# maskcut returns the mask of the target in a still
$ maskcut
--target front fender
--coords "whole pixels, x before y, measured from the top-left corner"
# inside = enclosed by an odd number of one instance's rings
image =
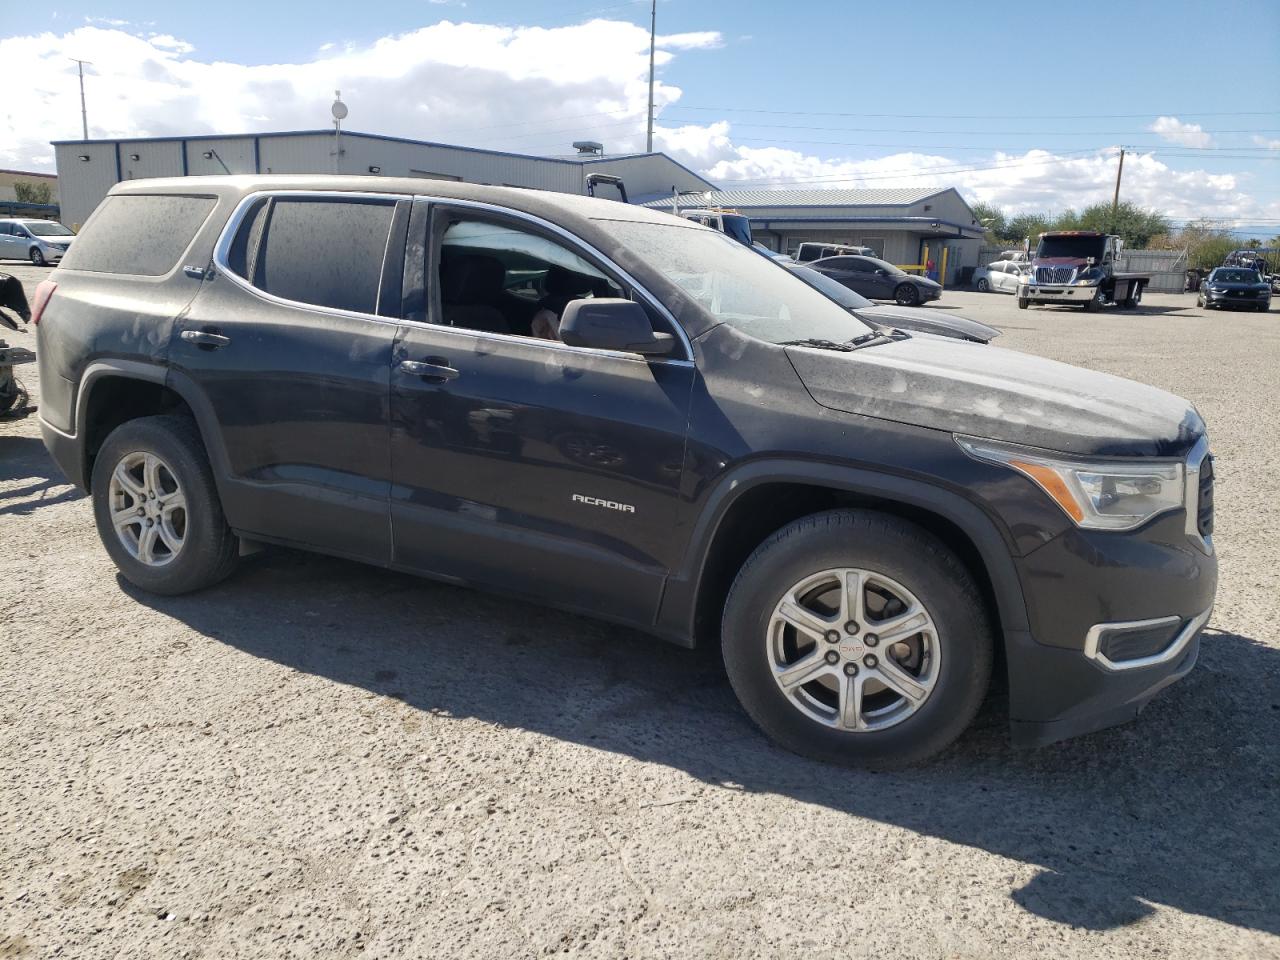
[[[721,524],[738,498],[759,485],[791,483],[809,485],[904,505],[940,516],[961,531],[972,543],[984,565],[993,590],[1006,646],[1013,638],[1024,639],[1029,629],[1026,603],[1012,555],[1013,548],[995,520],[980,507],[956,493],[922,481],[827,463],[767,459],[754,461],[726,473],[710,491],[692,533],[681,568],[670,577],[661,604],[657,626],[663,634],[693,645],[698,597],[707,579],[707,561]]]

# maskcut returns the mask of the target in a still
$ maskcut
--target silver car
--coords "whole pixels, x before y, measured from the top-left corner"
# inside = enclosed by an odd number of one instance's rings
[[[34,265],[41,266],[60,261],[76,235],[70,229],[55,221],[32,219],[0,219],[0,259],[19,259],[30,260]]]
[[[1000,260],[978,268],[973,275],[973,284],[979,292],[988,292],[992,291],[1010,293],[1016,293],[1018,284],[1030,271],[1030,263]]]

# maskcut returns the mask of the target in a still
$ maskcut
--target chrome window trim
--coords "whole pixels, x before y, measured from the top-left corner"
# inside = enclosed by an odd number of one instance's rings
[[[577,347],[551,341],[542,341],[570,350],[638,358],[647,363],[693,364],[694,352],[688,333],[661,301],[651,293],[630,274],[597,248],[580,237],[555,223],[525,212],[485,202],[422,194],[414,197],[431,203],[473,209],[527,222],[550,232],[588,253],[619,278],[647,303],[665,318],[685,351],[685,357],[649,357],[618,351],[607,351],[584,347]],[[497,338],[527,341],[531,338],[515,335],[491,334]],[[440,323],[427,326],[441,327]]]
[[[228,262],[229,249],[249,208],[259,200],[276,197],[321,199],[333,201],[343,199],[389,201],[393,204],[412,199],[409,195],[348,191],[272,190],[255,192],[245,196],[236,206],[223,229],[214,248],[213,261],[218,273],[258,298],[280,305],[335,316],[368,320],[395,326],[402,322],[397,318],[378,315],[292,300],[275,295],[255,286],[232,269]],[[385,268],[386,248],[384,244],[384,257],[379,276],[381,281],[381,269]]]
[[[1212,537],[1202,537],[1198,528],[1199,515],[1199,481],[1204,460],[1211,454],[1207,436],[1202,436],[1187,455],[1184,472],[1184,484],[1185,532],[1197,547],[1207,555],[1212,556],[1214,551]]]
[[[1113,662],[1099,650],[1103,635],[1110,632],[1118,632],[1172,625],[1182,621],[1181,617],[1171,616],[1135,621],[1102,623],[1092,626],[1086,634],[1084,652],[1085,657],[1092,660],[1106,670],[1116,672],[1145,668],[1170,662],[1178,657],[1210,619],[1213,607],[1190,619],[1179,633],[1163,650],[1145,657]]]
[[[289,190],[262,190],[248,194],[240,200],[228,219],[215,245],[213,259],[217,272],[254,296],[276,304],[325,314],[371,321],[398,326],[404,324],[438,331],[442,330],[482,340],[507,341],[537,346],[549,350],[623,359],[648,365],[655,363],[693,367],[693,349],[687,333],[666,307],[644,288],[627,272],[589,243],[550,221],[509,208],[482,202],[427,195],[349,191]],[[634,353],[576,346],[537,338],[483,331],[347,310],[282,298],[255,286],[235,272],[228,264],[229,249],[249,208],[258,201],[272,197],[370,200],[398,202],[407,201],[423,201],[472,208],[527,221],[550,231],[588,252],[612,271],[666,318],[686,351],[686,357],[647,357]]]

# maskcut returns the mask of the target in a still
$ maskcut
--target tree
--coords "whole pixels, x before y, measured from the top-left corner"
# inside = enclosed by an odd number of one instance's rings
[[[1180,230],[1159,235],[1151,238],[1150,249],[1187,250],[1187,266],[1206,270],[1221,265],[1226,256],[1237,247],[1237,241],[1230,233],[1218,227],[1211,222],[1202,220],[1188,223]]]
[[[17,181],[14,185],[16,200],[20,202],[40,204],[49,204],[53,202],[51,185],[47,182],[32,183],[25,181]]]
[[[1112,205],[1108,203],[1096,204],[1085,209],[1075,220],[1080,225],[1073,227],[1060,227],[1060,229],[1083,229],[1120,235],[1127,247],[1135,249],[1147,248],[1152,237],[1169,232],[1169,222],[1165,216],[1154,210],[1149,210],[1127,202],[1120,202],[1113,216]]]
[[[1007,225],[1005,214],[999,208],[983,203],[974,204],[971,208],[975,218],[985,229],[987,242],[994,245],[1003,241],[1007,235],[1006,231]]]
[[[1052,225],[1048,217],[1042,214],[1021,214],[1010,219],[1007,225],[1005,239],[1011,242],[1021,243],[1024,238],[1030,238],[1032,249],[1036,245],[1040,233],[1050,230]]]

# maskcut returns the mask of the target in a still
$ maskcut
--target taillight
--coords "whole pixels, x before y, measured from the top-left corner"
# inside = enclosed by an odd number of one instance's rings
[[[39,324],[42,314],[57,287],[57,282],[50,279],[45,279],[38,284],[35,291],[31,311],[31,322],[33,326]]]

